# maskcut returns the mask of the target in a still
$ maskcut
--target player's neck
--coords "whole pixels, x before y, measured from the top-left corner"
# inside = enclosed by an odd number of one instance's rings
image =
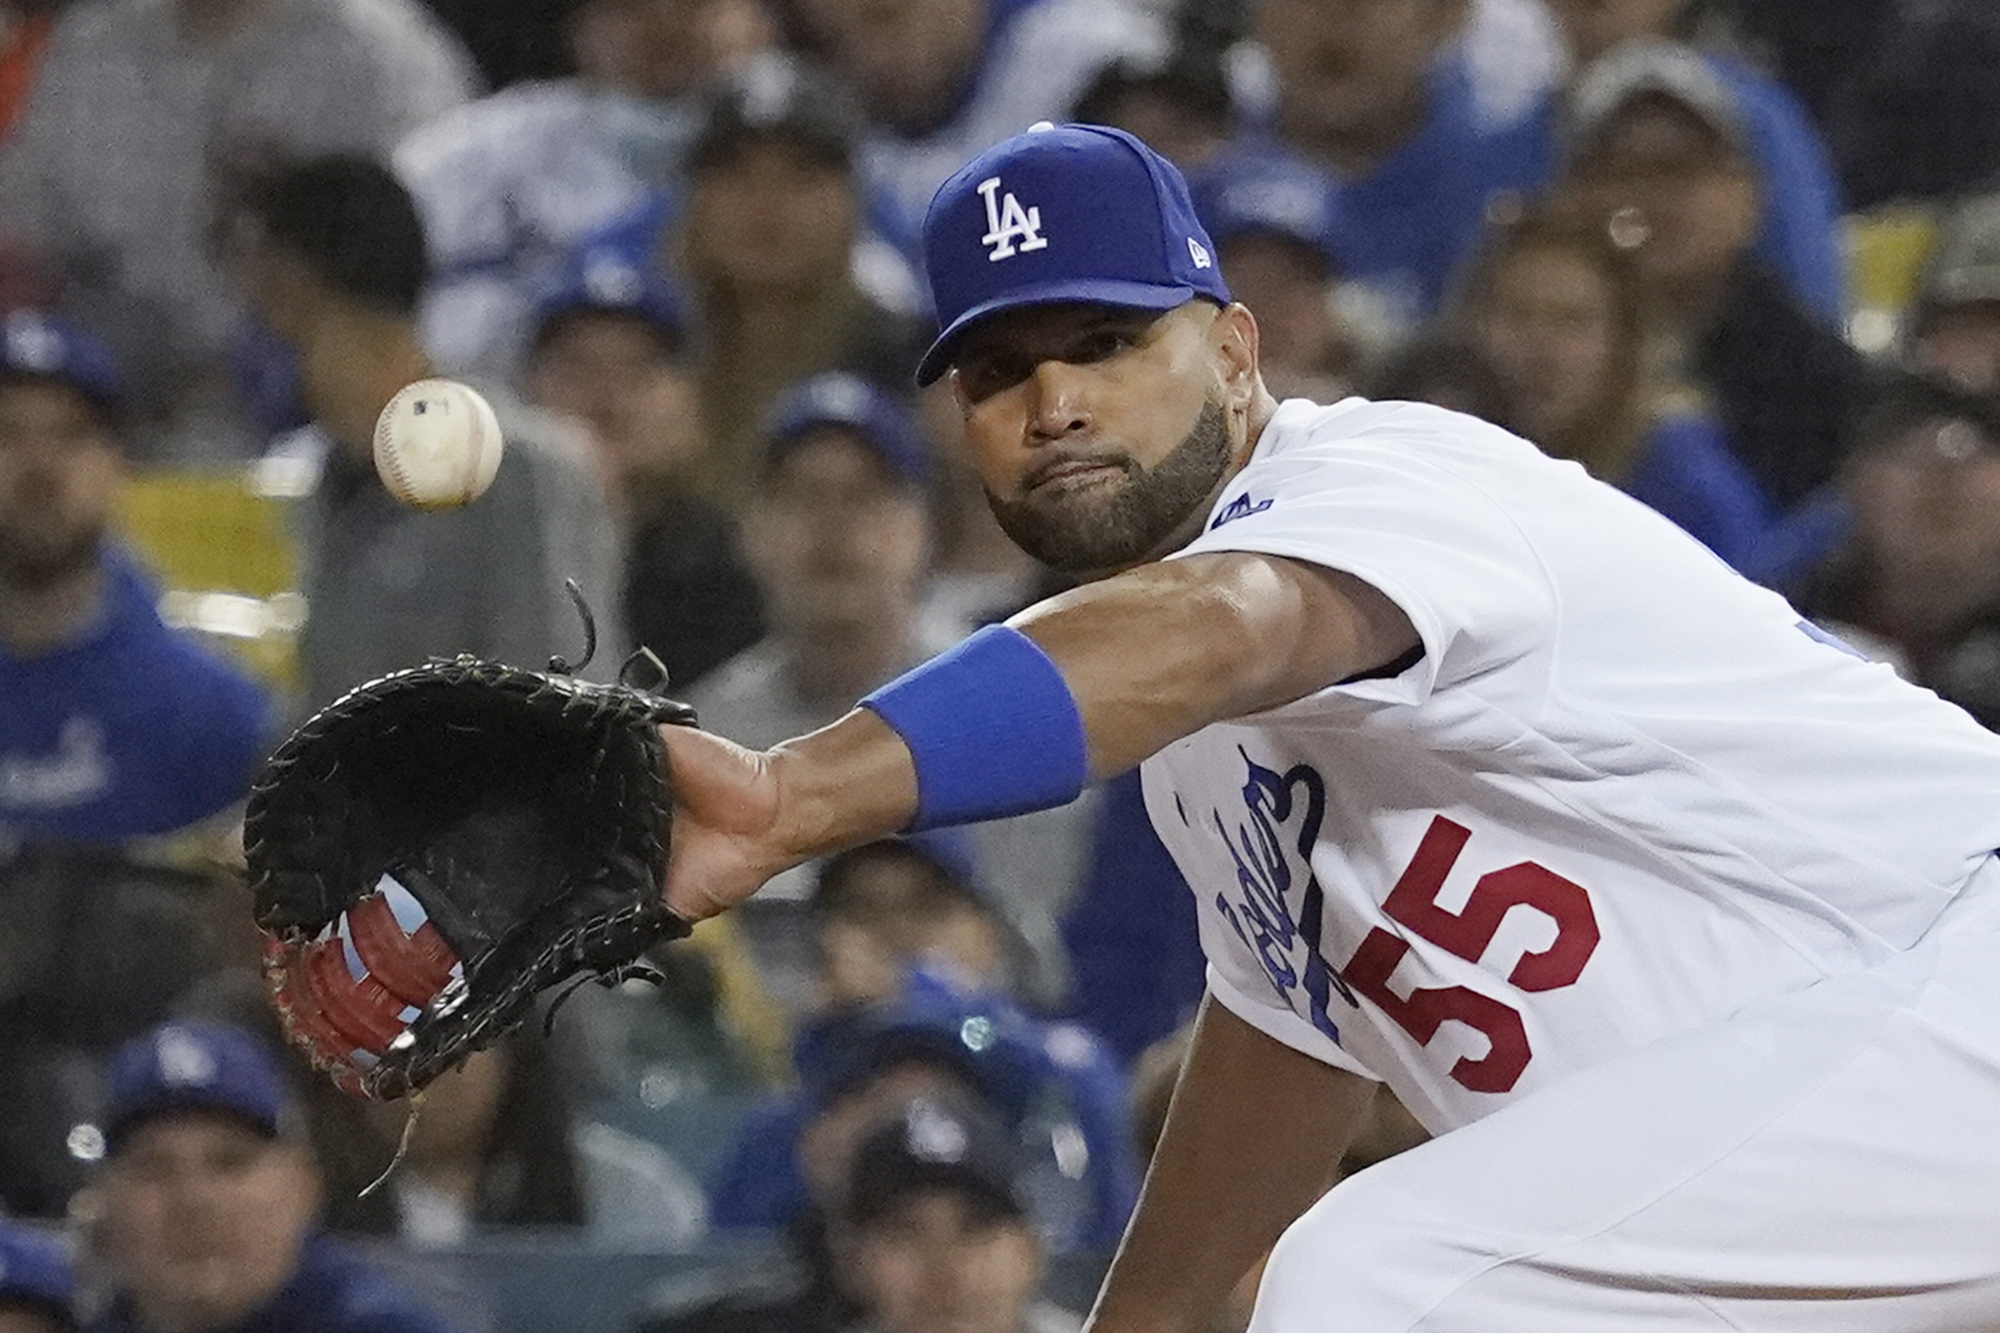
[[[25,586],[0,577],[0,647],[15,658],[31,658],[71,642],[102,614],[105,584],[102,562],[94,560],[58,579]]]

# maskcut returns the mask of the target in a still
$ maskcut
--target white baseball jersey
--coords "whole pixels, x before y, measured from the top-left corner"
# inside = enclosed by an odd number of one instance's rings
[[[1429,406],[1349,400],[1334,406],[1284,402],[1186,554],[1259,551],[1349,572],[1383,592],[1407,614],[1422,640],[1422,659],[1382,677],[1336,684],[1279,709],[1202,730],[1149,759],[1142,770],[1150,817],[1196,892],[1215,998],[1271,1037],[1334,1064],[1383,1079],[1433,1132],[1462,1126],[1581,1069],[1821,980],[1874,966],[1912,946],[2000,843],[2000,742],[1955,708],[1851,653],[1646,508],[1496,427]]]

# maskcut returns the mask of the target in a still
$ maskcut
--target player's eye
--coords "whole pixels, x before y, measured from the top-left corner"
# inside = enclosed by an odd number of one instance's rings
[[[1032,367],[1024,358],[998,353],[989,353],[962,358],[957,367],[960,387],[970,401],[978,402],[1024,381],[1030,375]]]
[[[1093,329],[1083,334],[1070,345],[1064,359],[1074,364],[1088,364],[1108,359],[1133,346],[1136,340],[1133,330],[1121,327],[1107,326]]]

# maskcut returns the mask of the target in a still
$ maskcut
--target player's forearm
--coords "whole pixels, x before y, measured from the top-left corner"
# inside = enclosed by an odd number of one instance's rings
[[[897,833],[909,825],[917,807],[917,778],[911,752],[898,735],[872,711],[858,707],[831,726],[776,746],[768,755],[780,792],[779,824],[798,859],[803,860]]]
[[[1351,577],[1277,558],[1237,553],[1221,553],[1150,564],[1040,603],[1009,622],[1048,652],[1074,696],[1085,727],[1091,775],[1100,778],[1124,771],[1170,743],[1212,723],[1284,704],[1398,657],[1417,641],[1413,628],[1386,597]]]
[[[779,791],[778,840],[789,854],[806,859],[922,823],[964,822],[1060,802],[1083,781],[1124,771],[1164,746],[1211,723],[1285,703],[1397,656],[1416,640],[1408,621],[1384,596],[1346,576],[1276,558],[1228,553],[1147,566],[1039,604],[1015,619],[1013,644],[980,636],[887,689],[831,727],[776,748],[768,758]]]
[[[1206,1328],[1236,1283],[1329,1184],[1343,1152],[1363,1122],[1376,1085],[1287,1048],[1238,1019],[1211,998],[1206,1002],[1139,1205],[1092,1313],[1090,1333],[1159,1333]]]

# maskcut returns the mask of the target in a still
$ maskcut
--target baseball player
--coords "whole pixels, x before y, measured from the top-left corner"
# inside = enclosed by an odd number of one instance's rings
[[[1149,812],[1199,900],[1209,991],[1147,1188],[1091,1317],[1095,1331],[1198,1329],[1235,1281],[1275,1241],[1251,1327],[1256,1333],[1656,1329],[1911,1333],[2000,1328],[2000,742],[1933,696],[1862,660],[1648,510],[1492,425],[1411,403],[1273,401],[1259,378],[1255,319],[1231,299],[1175,169],[1129,135],[1072,125],[1037,129],[993,147],[942,186],[925,223],[925,257],[943,327],[919,378],[948,376],[994,513],[1025,550],[1087,580],[894,681],[829,728],[758,753],[682,727],[665,735],[679,800],[666,900],[691,918],[729,908],[781,868],[867,837],[1043,807],[1141,761]],[[1321,1194],[1376,1081],[1386,1082],[1437,1138]]]

